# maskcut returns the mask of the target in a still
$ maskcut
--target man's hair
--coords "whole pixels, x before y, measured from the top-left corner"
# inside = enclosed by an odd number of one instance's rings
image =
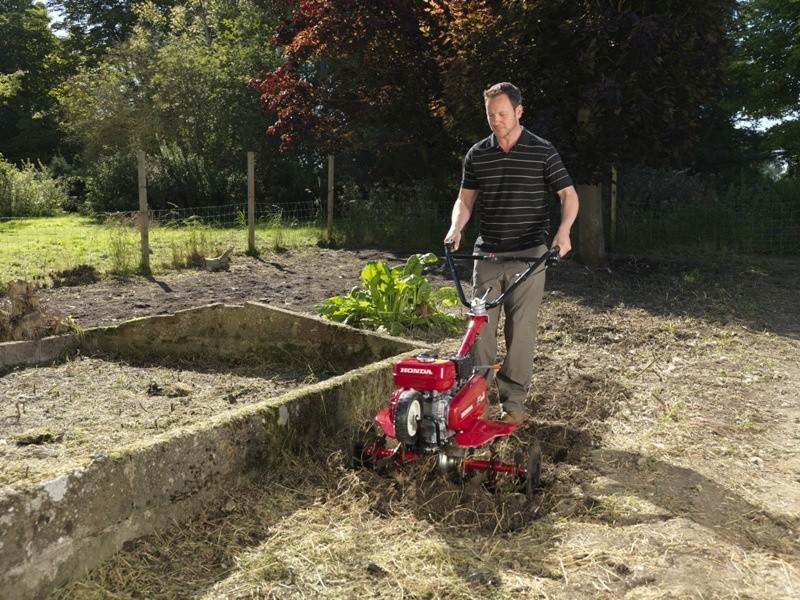
[[[521,91],[514,84],[507,82],[503,82],[492,85],[483,92],[484,101],[503,94],[507,95],[511,103],[514,108],[522,104],[522,100]]]

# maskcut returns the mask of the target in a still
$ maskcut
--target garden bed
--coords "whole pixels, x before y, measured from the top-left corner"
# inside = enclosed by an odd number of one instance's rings
[[[391,359],[414,349],[402,340],[368,333],[258,304],[239,306],[210,305],[163,316],[127,321],[119,326],[89,329],[62,346],[62,357],[39,366],[8,367],[0,381],[4,398],[0,437],[0,515],[0,573],[0,597],[7,599],[37,597],[107,559],[131,540],[191,517],[256,466],[268,470],[283,460],[283,456],[339,432],[368,413],[391,391]],[[17,341],[10,346],[12,358],[24,356]]]

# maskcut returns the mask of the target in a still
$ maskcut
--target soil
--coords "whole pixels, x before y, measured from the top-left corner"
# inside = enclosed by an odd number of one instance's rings
[[[800,596],[800,311],[800,258],[659,260],[613,257],[608,268],[590,269],[568,262],[550,272],[540,323],[535,374],[528,397],[529,421],[496,450],[523,455],[539,439],[544,455],[541,486],[531,500],[505,484],[492,484],[478,477],[462,482],[442,481],[422,466],[390,473],[348,470],[349,458],[335,455],[287,464],[287,473],[267,474],[264,481],[248,481],[188,527],[138,541],[108,567],[62,592],[59,597],[260,598],[347,597],[504,598],[794,598]],[[181,273],[42,289],[42,302],[86,328],[216,302],[237,303],[252,300],[311,314],[321,299],[350,290],[368,260],[402,264],[405,254],[308,248],[256,258],[234,256],[229,271]],[[447,285],[448,275],[439,267],[428,274],[434,285]],[[453,340],[433,340],[445,352],[452,351]]]
[[[89,457],[134,443],[138,438],[197,423],[202,419],[281,394],[331,375],[292,365],[270,364],[221,374],[173,364],[127,364],[98,357],[77,356],[63,364],[13,371],[0,378],[0,394],[5,400],[0,420],[0,484],[22,485],[80,467]],[[17,334],[55,334],[63,332],[65,321],[78,329],[111,325],[133,318],[164,314],[212,303],[238,304],[254,301],[313,314],[315,304],[328,296],[342,294],[358,283],[360,271],[368,260],[379,259],[393,265],[403,263],[406,259],[386,254],[338,252],[322,249],[311,252],[275,255],[269,261],[239,257],[228,270],[209,272],[192,270],[156,277],[100,280],[94,270],[85,266],[51,275],[54,286],[42,289],[10,290],[9,296],[19,307],[15,312],[25,313],[23,319],[9,319],[7,331]]]
[[[381,260],[392,266],[404,264],[408,255],[370,251],[343,251],[320,248],[311,250],[280,252],[257,258],[235,255],[227,271],[209,272],[190,270],[145,278],[106,279],[87,285],[72,286],[68,274],[60,273],[60,285],[42,290],[41,296],[51,309],[72,317],[81,328],[110,325],[136,317],[169,314],[182,309],[215,303],[240,304],[246,301],[259,302],[300,312],[314,314],[315,305],[329,296],[345,294],[359,282],[361,269],[369,260]],[[86,274],[81,269],[78,281]]]

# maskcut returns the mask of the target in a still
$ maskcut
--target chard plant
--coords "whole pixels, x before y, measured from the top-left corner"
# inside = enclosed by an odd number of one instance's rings
[[[356,327],[384,331],[394,335],[403,334],[415,329],[438,329],[447,333],[458,333],[463,323],[463,318],[445,313],[442,309],[459,303],[455,288],[449,286],[434,290],[423,274],[424,265],[436,263],[438,259],[433,253],[411,255],[404,266],[390,267],[380,261],[370,261],[361,271],[361,285],[355,287],[346,295],[327,298],[317,305],[317,313],[328,319]]]

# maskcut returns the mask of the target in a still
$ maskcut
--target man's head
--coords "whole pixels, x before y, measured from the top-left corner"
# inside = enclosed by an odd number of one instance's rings
[[[502,95],[506,95],[515,109],[522,104],[522,98],[520,90],[514,84],[507,82],[503,82],[492,85],[483,92],[484,101],[487,102],[492,98]]]
[[[484,91],[484,96],[487,118],[490,127],[497,138],[514,140],[518,133],[519,123],[523,110],[521,103],[521,91],[511,83],[504,82],[493,85]]]

